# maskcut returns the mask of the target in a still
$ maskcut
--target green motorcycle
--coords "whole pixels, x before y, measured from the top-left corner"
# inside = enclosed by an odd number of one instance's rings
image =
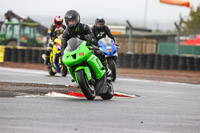
[[[114,91],[111,81],[107,81],[106,72],[106,71],[98,57],[93,54],[93,52],[95,48],[90,45],[89,44],[89,47],[87,42],[79,39],[80,38],[72,38],[66,43],[68,44],[64,52],[64,54],[62,58],[62,62],[65,64],[73,79],[72,81],[76,81],[77,85],[78,84],[86,98],[89,100],[94,100],[95,96],[99,96],[103,99],[105,100],[109,100],[113,97]]]

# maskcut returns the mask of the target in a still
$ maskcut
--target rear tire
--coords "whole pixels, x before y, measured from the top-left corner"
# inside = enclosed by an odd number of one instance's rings
[[[83,93],[88,100],[93,100],[95,98],[96,94],[94,87],[95,86],[91,86],[88,82],[88,80],[86,76],[87,75],[85,75],[83,70],[80,70],[76,72],[78,83],[79,83],[79,87],[80,87]]]
[[[108,62],[109,67],[112,72],[111,77],[112,81],[114,82],[116,79],[116,65],[114,60],[113,59],[109,59]]]
[[[108,89],[107,93],[105,93],[101,95],[101,98],[105,100],[110,100],[113,96],[114,94],[114,90],[112,84],[113,83],[109,83],[107,82],[105,87],[108,87]]]

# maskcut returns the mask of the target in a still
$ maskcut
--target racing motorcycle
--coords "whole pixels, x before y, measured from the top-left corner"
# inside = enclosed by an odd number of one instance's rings
[[[103,38],[98,41],[98,44],[101,50],[105,53],[108,63],[109,67],[112,72],[111,79],[112,77],[112,81],[115,81],[116,79],[116,66],[118,54],[117,51],[117,47],[114,43],[114,42],[111,38],[107,37]]]
[[[81,89],[83,93],[88,100],[94,100],[96,96],[100,96],[101,98],[105,100],[109,100],[113,97],[114,91],[112,84],[108,79],[107,81],[106,72],[106,71],[98,57],[93,54],[93,52],[95,48],[85,41],[81,40],[78,38],[72,38],[66,43],[68,44],[65,50],[64,49],[64,54],[62,58],[62,62],[66,65],[68,70],[73,78],[72,81],[77,83]]]
[[[52,50],[50,54],[50,62],[48,66],[48,71],[51,76],[53,76],[57,73],[61,73],[64,78],[66,76],[68,72],[66,67],[62,62],[62,58],[60,52],[61,54],[61,40],[59,38],[55,38],[57,39],[54,39],[54,42]]]

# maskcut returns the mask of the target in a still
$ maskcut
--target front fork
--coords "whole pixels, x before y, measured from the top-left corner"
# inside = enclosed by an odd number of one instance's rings
[[[74,72],[76,82],[78,83],[76,72],[82,70],[83,70],[89,82],[90,80],[91,82],[92,77],[89,67],[85,66],[80,66],[76,68]]]

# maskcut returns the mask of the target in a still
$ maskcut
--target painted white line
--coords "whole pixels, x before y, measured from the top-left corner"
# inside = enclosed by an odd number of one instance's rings
[[[65,94],[56,92],[50,92],[46,94],[43,96],[52,97],[61,97],[74,98],[80,98],[82,97],[78,97]]]
[[[191,84],[187,83],[175,82],[163,81],[153,80],[139,79],[125,78],[117,78],[117,80],[126,81],[135,82],[139,82],[154,83],[161,83],[170,84],[174,85],[172,84],[177,85],[189,85],[200,86],[200,84]]]
[[[28,97],[26,98],[31,97],[58,97],[63,98],[61,97],[66,98],[70,98],[81,99],[85,99],[85,97],[75,96],[61,93],[55,92],[50,92],[44,95],[30,95],[20,96],[16,96],[17,98]],[[135,98],[139,96],[134,95],[129,95],[124,93],[118,92],[114,92],[116,93],[114,94],[118,96],[113,96],[112,100],[113,99],[120,99]],[[96,96],[95,99],[102,99],[98,96]]]
[[[48,74],[48,72],[47,71],[39,70],[23,69],[19,68],[12,68],[4,67],[0,67],[0,70],[8,71],[12,72],[16,72],[30,74],[40,74],[41,75]]]
[[[131,97],[132,98],[139,97],[135,95],[131,95],[119,92],[113,92],[118,95],[122,95],[122,98],[124,95],[124,98]]]
[[[75,98],[79,98],[83,99],[84,98],[85,100],[85,97],[75,96],[61,93],[55,92],[50,92],[46,94],[45,95],[45,96],[52,97],[64,97]],[[126,94],[125,93],[115,92],[115,94],[119,95],[117,96],[113,96],[113,98],[135,98],[139,96]],[[99,99],[100,97],[97,96],[95,99]]]
[[[30,74],[45,75],[49,75],[48,71],[40,70],[25,69],[19,68],[14,68],[4,67],[0,67],[0,72],[2,70],[3,71],[16,72],[16,73],[25,74]],[[67,77],[71,77],[72,76],[68,74]],[[61,77],[62,77],[60,73],[59,72],[60,76]]]

